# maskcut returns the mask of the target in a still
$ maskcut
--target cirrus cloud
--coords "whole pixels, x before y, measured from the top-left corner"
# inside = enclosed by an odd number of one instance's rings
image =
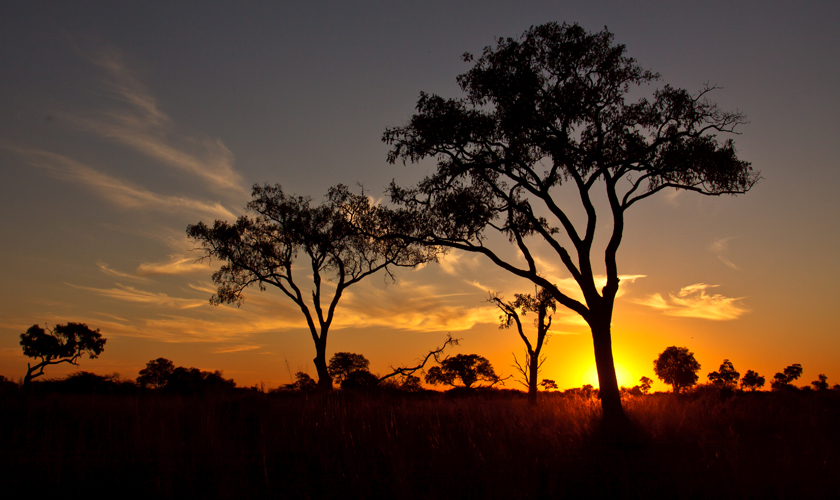
[[[720,286],[698,283],[681,288],[676,294],[671,293],[667,299],[658,293],[651,295],[644,299],[633,301],[636,303],[650,307],[660,311],[669,316],[695,318],[714,320],[731,320],[736,319],[750,311],[740,303],[744,297],[728,297],[715,293],[711,294],[707,293],[708,289]]]

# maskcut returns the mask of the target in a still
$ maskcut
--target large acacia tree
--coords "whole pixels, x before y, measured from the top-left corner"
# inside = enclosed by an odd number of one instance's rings
[[[611,320],[619,282],[617,254],[624,232],[626,213],[634,204],[671,187],[711,195],[745,193],[759,179],[749,163],[738,159],[732,139],[721,141],[716,135],[734,132],[745,116],[722,110],[707,97],[713,88],[707,87],[695,94],[667,85],[634,102],[628,102],[628,94],[659,79],[659,75],[639,66],[607,30],[590,34],[577,25],[552,23],[530,28],[518,39],[499,39],[495,47],[487,46],[479,59],[465,53],[463,61],[475,63],[472,69],[456,78],[466,96],[452,99],[421,92],[415,113],[406,125],[387,129],[382,139],[391,146],[388,161],[417,162],[429,157],[437,159],[437,170],[412,188],[390,184],[391,200],[426,223],[413,236],[419,241],[482,254],[498,266],[549,291],[558,303],[579,314],[591,328],[605,424],[624,420],[611,347]],[[551,281],[535,256],[536,245],[548,247],[578,285],[582,299],[575,298]],[[508,258],[491,233],[498,233],[515,246],[522,258]],[[606,235],[606,246],[595,249],[596,231]],[[582,208],[582,222],[575,220],[567,207]]]
[[[252,213],[242,216],[233,223],[217,220],[210,227],[202,222],[188,226],[187,233],[202,245],[208,257],[220,260],[225,264],[212,276],[218,290],[211,298],[211,303],[241,303],[245,289],[256,283],[263,291],[268,284],[277,288],[297,305],[305,318],[316,348],[315,364],[320,389],[331,390],[332,382],[326,359],[326,349],[329,330],[342,294],[350,286],[382,270],[393,280],[393,267],[412,267],[435,258],[436,248],[409,242],[399,238],[382,238],[392,232],[411,232],[411,228],[392,211],[375,204],[365,195],[350,193],[344,185],[331,188],[326,203],[314,206],[309,197],[285,195],[280,185],[255,185],[247,208]],[[324,280],[332,281],[332,286],[325,285]]]

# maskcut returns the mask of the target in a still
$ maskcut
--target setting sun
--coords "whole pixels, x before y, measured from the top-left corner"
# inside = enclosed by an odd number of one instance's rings
[[[633,375],[629,370],[619,363],[615,363],[615,367],[618,385],[621,387],[631,387],[637,384]],[[596,365],[593,362],[583,373],[581,379],[581,386],[589,384],[596,388],[599,388],[599,382]]]

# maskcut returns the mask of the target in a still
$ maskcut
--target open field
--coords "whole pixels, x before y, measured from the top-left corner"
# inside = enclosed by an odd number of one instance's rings
[[[663,394],[625,399],[625,406],[641,435],[632,445],[619,446],[602,441],[598,431],[599,401],[545,394],[534,408],[523,397],[507,392],[457,397],[441,395],[271,394],[244,391],[190,398],[176,395],[10,395],[0,398],[0,468],[5,491],[79,491],[87,497],[234,498],[671,498],[837,498],[840,494],[840,395],[835,391],[805,394],[739,394],[724,400],[712,390],[679,398]]]

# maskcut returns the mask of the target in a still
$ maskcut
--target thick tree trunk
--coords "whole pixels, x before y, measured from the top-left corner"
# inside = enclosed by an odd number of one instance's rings
[[[529,360],[530,364],[529,371],[529,384],[528,399],[530,404],[536,404],[537,400],[537,383],[539,364],[539,356],[536,354],[531,355]]]
[[[318,389],[327,393],[333,389],[333,380],[328,371],[326,359],[326,346],[324,342],[322,346],[321,344],[316,344],[316,356],[313,361],[315,365],[318,378]]]
[[[608,318],[590,323],[593,339],[595,359],[599,379],[600,393],[603,415],[603,426],[608,433],[615,433],[617,438],[621,438],[620,434],[628,422],[622,406],[613,357],[612,353],[610,319]]]

